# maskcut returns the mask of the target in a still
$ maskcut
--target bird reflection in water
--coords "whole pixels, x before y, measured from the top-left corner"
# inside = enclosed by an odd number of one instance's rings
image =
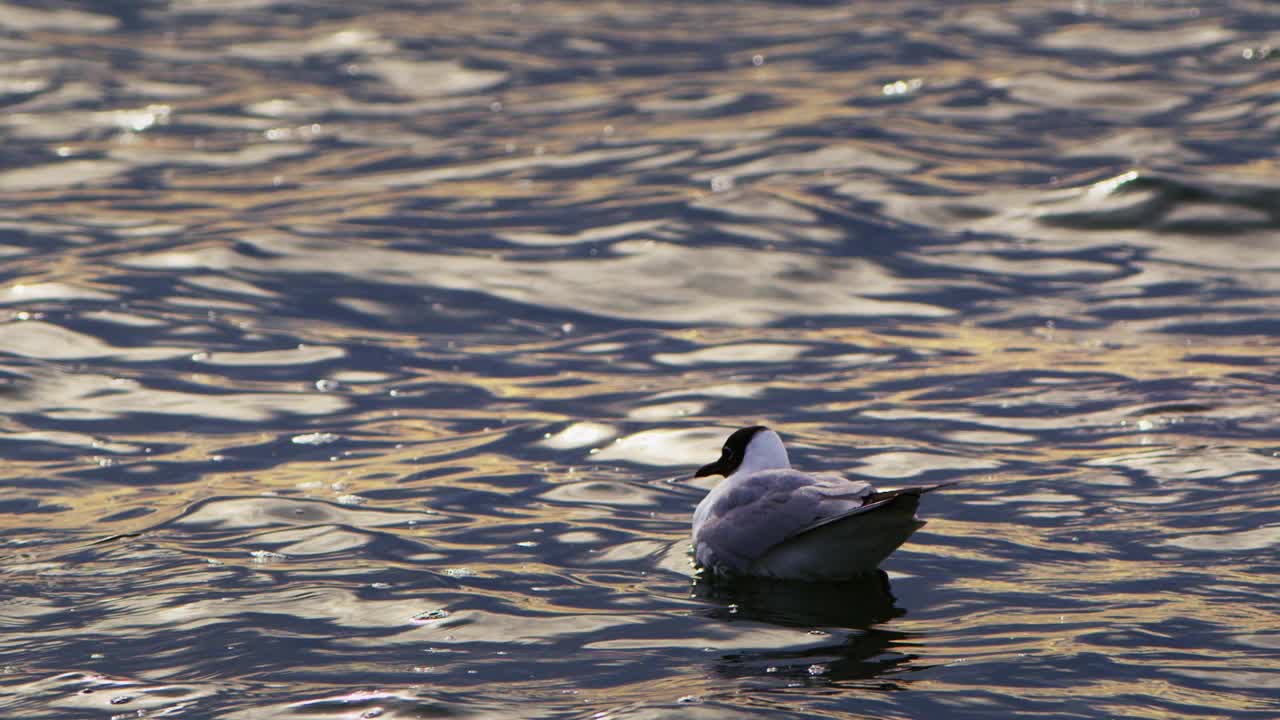
[[[722,676],[738,678],[765,676],[789,679],[872,680],[906,669],[915,656],[896,649],[911,644],[911,634],[875,627],[907,613],[896,605],[888,577],[882,569],[861,577],[840,582],[800,583],[760,578],[725,578],[704,576],[694,579],[692,595],[715,605],[703,614],[710,619],[731,622],[753,621],[788,627],[825,630],[833,642],[789,648],[737,651],[719,656],[713,670]],[[889,682],[887,688],[898,688],[897,683]]]

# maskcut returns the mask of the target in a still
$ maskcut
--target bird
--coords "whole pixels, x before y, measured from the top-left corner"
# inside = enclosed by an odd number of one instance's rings
[[[738,429],[728,436],[716,461],[698,468],[693,477],[720,475],[724,478],[697,504],[692,523],[694,559],[701,568],[719,577],[757,577],[820,582],[850,579],[871,573],[925,523],[914,515],[923,494],[955,483],[877,492],[870,483],[830,474],[812,474],[792,469],[782,437],[762,424]]]

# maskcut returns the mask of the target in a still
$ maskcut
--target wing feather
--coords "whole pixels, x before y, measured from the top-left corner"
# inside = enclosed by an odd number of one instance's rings
[[[864,507],[864,501],[876,492],[869,483],[849,480],[833,475],[811,475],[787,469],[761,471],[723,483],[712,491],[695,514],[694,543],[698,563],[740,573],[774,547],[796,535]]]
[[[911,487],[888,491],[878,492],[873,491],[867,494],[864,499],[864,504],[858,507],[849,509],[843,512],[827,516],[817,520],[808,526],[797,531],[793,536],[833,523],[838,522],[846,518],[878,509],[894,499],[904,495],[911,496],[920,496],[928,492],[955,485],[957,482],[948,482],[932,486]]]

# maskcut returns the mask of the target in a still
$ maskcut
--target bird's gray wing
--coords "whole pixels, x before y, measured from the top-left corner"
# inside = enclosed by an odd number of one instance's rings
[[[707,564],[714,557],[714,563],[736,571],[744,570],[773,547],[827,519],[837,517],[862,506],[864,499],[875,492],[869,484],[828,475],[812,475],[788,469],[762,471],[734,480],[734,484],[718,497],[695,534],[695,549],[700,563]]]
[[[903,488],[895,490],[879,492],[872,491],[864,497],[864,505],[826,516],[797,531],[796,535],[816,529],[845,519],[849,517],[876,510],[902,496],[913,496],[917,498],[925,493],[957,484],[956,482],[949,482],[936,485]]]

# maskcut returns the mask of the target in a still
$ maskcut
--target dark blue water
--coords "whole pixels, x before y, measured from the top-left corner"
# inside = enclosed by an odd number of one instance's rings
[[[1280,716],[1280,346],[1280,178],[1275,145],[1278,11],[1261,3],[571,3],[85,2],[0,4],[0,574],[0,716],[7,718],[820,718],[1274,718]],[[713,479],[688,480],[734,427],[763,422],[784,434],[797,467],[862,476],[882,486],[961,481],[921,504],[927,526],[885,563],[886,576],[832,586],[756,583],[726,587],[695,578],[688,554],[688,517]]]

